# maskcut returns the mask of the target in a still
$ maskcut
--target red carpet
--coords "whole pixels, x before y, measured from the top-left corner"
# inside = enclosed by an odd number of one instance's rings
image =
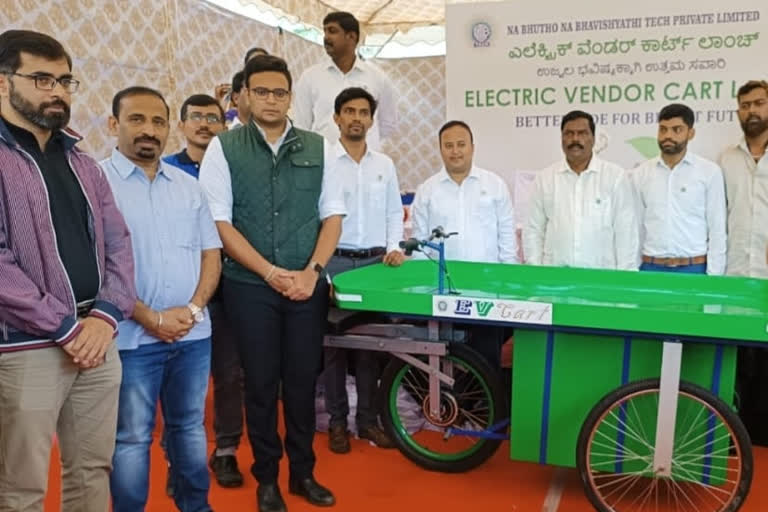
[[[327,435],[317,434],[315,444],[318,460],[316,475],[319,481],[333,490],[337,498],[337,505],[330,510],[337,512],[415,512],[419,511],[464,512],[541,512],[554,472],[553,467],[509,461],[509,445],[504,443],[493,458],[481,467],[469,473],[452,475],[427,472],[409,462],[397,450],[380,450],[363,441],[353,441],[352,452],[346,455],[335,455],[327,450]],[[223,489],[212,483],[210,502],[216,512],[256,511],[255,482],[248,472],[251,459],[250,450],[246,440],[238,452],[239,465],[246,475],[245,487],[238,489]],[[164,493],[166,471],[163,457],[156,440],[153,446],[150,494],[147,512],[171,512],[177,509]],[[768,448],[755,448],[755,472],[750,496],[741,512],[763,512],[768,509],[768,489],[762,485],[768,478]],[[558,512],[593,512],[592,508],[583,496],[575,469],[568,470],[565,487]],[[59,479],[58,452],[54,450],[51,467],[49,494],[46,501],[46,512],[59,512]],[[287,493],[287,463],[284,458],[281,468],[281,484],[289,512],[321,510]],[[209,440],[213,438],[208,424]]]

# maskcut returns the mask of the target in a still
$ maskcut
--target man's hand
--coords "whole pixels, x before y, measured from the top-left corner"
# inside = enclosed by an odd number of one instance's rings
[[[289,289],[293,286],[294,282],[292,274],[294,273],[275,266],[270,275],[267,284],[280,294],[284,294]]]
[[[73,362],[83,368],[93,368],[103,363],[106,352],[113,339],[115,332],[111,324],[101,319],[94,317],[87,317],[79,321],[82,327],[81,331],[75,339],[62,347],[73,358]]]
[[[139,315],[134,315],[134,319],[142,325],[147,333],[167,343],[172,343],[181,339],[188,334],[194,324],[191,312],[187,307],[177,307],[158,312],[147,308]]]
[[[164,310],[158,313],[162,316],[162,322],[160,326],[154,328],[152,334],[165,342],[170,343],[177,341],[181,339],[188,334],[194,325],[194,320],[191,311],[186,307],[177,307]]]
[[[386,254],[382,261],[385,265],[392,266],[399,266],[405,261],[405,257],[402,251],[395,249]]]
[[[284,271],[284,275],[293,278],[293,284],[290,288],[283,292],[283,295],[294,301],[301,301],[309,299],[313,295],[316,285],[318,277],[318,273],[309,267],[301,271]]]
[[[231,89],[231,84],[220,84],[215,87],[214,96],[217,101],[222,104],[223,108],[226,109],[229,105],[223,105],[223,101]]]

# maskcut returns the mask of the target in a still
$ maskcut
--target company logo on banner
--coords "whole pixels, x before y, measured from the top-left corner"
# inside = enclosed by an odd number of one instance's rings
[[[551,3],[513,1],[446,5],[446,35],[447,117],[466,121],[475,133],[475,163],[503,175],[511,185],[530,186],[530,174],[564,158],[560,145],[560,124],[562,116],[573,109],[592,113],[597,124],[596,149],[602,158],[630,169],[659,153],[656,139],[658,110],[670,103],[685,103],[696,112],[696,135],[688,149],[714,161],[725,147],[738,141],[741,135],[737,112],[736,91],[749,79],[768,79],[768,3],[764,0],[700,0],[696,2],[670,2],[666,0],[645,0],[641,2],[560,2],[554,10]],[[525,212],[516,212],[524,221]],[[524,173],[519,183],[515,175]]]
[[[515,323],[552,325],[552,304],[536,302],[498,299],[446,296],[435,295],[433,299],[433,316],[461,319],[496,321]]]
[[[490,47],[490,40],[492,33],[491,27],[488,23],[484,22],[478,22],[473,25],[472,30],[472,38],[474,42],[474,47]]]

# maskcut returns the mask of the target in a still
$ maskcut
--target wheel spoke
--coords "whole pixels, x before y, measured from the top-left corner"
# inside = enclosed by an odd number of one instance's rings
[[[751,473],[743,465],[744,449],[734,427],[733,414],[712,404],[717,398],[698,388],[691,392],[682,384],[678,396],[678,407],[671,475],[667,477],[656,475],[653,461],[655,452],[654,434],[658,409],[658,381],[643,385],[648,387],[637,386],[623,394],[616,392],[612,401],[604,405],[597,417],[593,413],[586,440],[586,459],[580,459],[580,470],[588,472],[588,478],[582,479],[592,490],[591,499],[605,509],[620,512],[721,512],[732,505],[739,495],[743,500],[747,486],[743,486],[744,478],[751,478]],[[613,468],[626,471],[613,473]]]

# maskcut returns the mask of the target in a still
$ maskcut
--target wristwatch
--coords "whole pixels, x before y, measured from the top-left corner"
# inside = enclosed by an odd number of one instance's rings
[[[190,302],[187,306],[191,313],[193,317],[194,323],[201,323],[204,319],[204,315],[203,310],[194,303]]]
[[[318,276],[323,278],[330,284],[331,280],[325,268],[319,263],[315,261],[310,262],[310,266],[314,271],[318,273]]]

